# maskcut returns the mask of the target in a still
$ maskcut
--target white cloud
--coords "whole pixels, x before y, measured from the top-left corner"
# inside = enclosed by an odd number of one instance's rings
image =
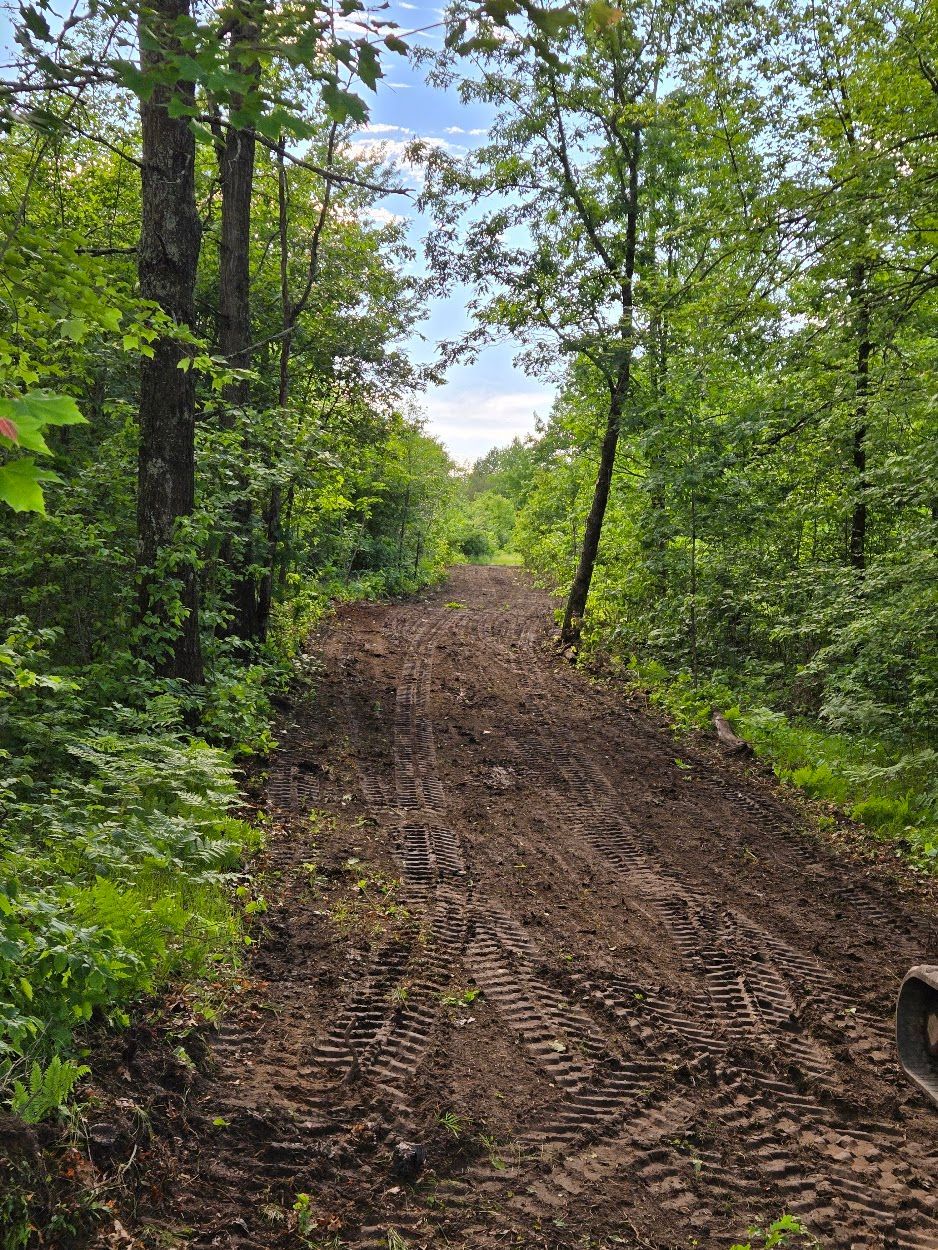
[[[362,128],[359,133],[370,134],[380,134],[407,133],[406,128],[397,125],[386,123],[370,123]]]
[[[337,32],[348,34],[350,33],[358,36],[367,35],[369,32],[369,26],[362,18],[349,15],[334,14],[334,25]]]
[[[413,140],[374,138],[351,139],[346,148],[352,157],[370,161],[383,161],[406,166],[405,153]]]
[[[482,388],[444,386],[437,393],[428,393],[423,402],[427,415],[427,432],[439,437],[456,460],[475,460],[493,447],[508,445],[516,435],[522,437],[534,431],[535,415],[547,417],[554,395],[546,389],[496,392]]]
[[[412,89],[413,84],[408,83],[388,81],[383,84],[385,86],[393,89],[404,90]]]
[[[476,137],[483,136],[487,133],[486,128],[479,128],[467,129],[457,126],[445,127],[443,133],[451,135],[459,135]]]
[[[373,162],[386,162],[396,166],[405,173],[410,182],[423,185],[425,174],[421,166],[414,164],[407,159],[407,149],[418,136],[412,134],[409,139],[371,138],[367,137],[354,139],[346,145],[346,151],[353,158]],[[425,143],[442,148],[453,155],[465,154],[466,149],[439,137],[428,136],[421,140]]]
[[[374,224],[381,226],[399,223],[407,220],[405,216],[393,212],[381,206],[373,206],[361,210],[361,215]]]

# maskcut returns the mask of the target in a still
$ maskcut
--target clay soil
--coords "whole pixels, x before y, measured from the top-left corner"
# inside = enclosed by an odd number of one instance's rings
[[[591,680],[551,654],[551,602],[515,569],[462,568],[440,590],[402,604],[346,607],[312,648],[321,665],[314,698],[286,713],[269,782],[270,839],[262,869],[267,907],[242,987],[184,1085],[154,1118],[134,1201],[108,1244],[231,1250],[334,1247],[716,1248],[744,1239],[747,1227],[791,1212],[824,1247],[938,1247],[936,1112],[898,1075],[891,1012],[905,967],[937,954],[930,897],[818,834],[757,766],[722,757],[714,746],[679,742],[620,687]]]

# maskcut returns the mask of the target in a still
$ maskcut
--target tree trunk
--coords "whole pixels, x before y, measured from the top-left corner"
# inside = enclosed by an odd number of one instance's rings
[[[180,523],[193,513],[195,466],[195,398],[192,372],[178,367],[188,350],[173,337],[162,337],[153,343],[154,357],[142,361],[140,383],[137,521],[138,614],[149,642],[163,642],[156,663],[158,673],[198,683],[203,680],[198,615],[198,589],[193,554],[161,564],[179,538]],[[195,198],[195,140],[186,117],[170,117],[168,107],[172,98],[190,106],[194,99],[192,86],[178,81],[173,87],[159,85],[140,107],[142,134],[142,217],[138,262],[141,297],[153,301],[180,326],[191,327],[194,319],[194,287],[200,247],[200,227]],[[154,0],[145,20],[149,31],[163,48],[174,47],[173,22],[189,14],[189,0]],[[164,51],[144,46],[152,40],[141,39],[141,63],[145,70],[158,69],[165,61]],[[176,625],[176,603],[184,607],[181,624]]]
[[[664,484],[665,479],[660,452],[654,451],[648,455],[648,475],[653,484],[650,492],[648,508],[641,524],[640,539],[657,593],[661,598],[667,594],[667,507]],[[667,402],[668,366],[667,337],[666,327],[659,310],[650,317],[648,349],[648,370],[653,403],[654,421],[663,423]],[[650,253],[654,256],[655,244],[653,239],[649,246]]]
[[[280,343],[279,360],[278,406],[284,413],[290,398],[290,366],[293,328],[295,317],[289,282],[289,202],[285,157],[285,139],[281,137],[277,152],[278,174],[278,224],[282,339]],[[273,483],[264,518],[267,541],[268,561],[258,590],[258,629],[261,637],[266,638],[272,608],[274,579],[277,568],[282,538],[282,490],[279,483]]]
[[[598,551],[602,527],[609,496],[620,428],[621,408],[618,386],[613,386],[604,437],[600,453],[600,461],[590,509],[587,519],[576,573],[567,599],[560,639],[561,648],[575,646],[579,643],[582,623]]]
[[[849,548],[850,563],[858,571],[864,570],[866,562],[867,494],[867,468],[866,445],[870,388],[870,363],[872,351],[870,336],[870,303],[867,266],[861,261],[854,269],[854,298],[856,302],[856,372],[855,389],[856,403],[853,436],[854,498],[851,518]]]
[[[736,735],[725,716],[714,708],[712,717],[719,741],[733,753],[750,755],[753,753],[751,745]]]
[[[310,242],[309,258],[306,285],[295,301],[291,294],[289,280],[289,199],[285,160],[285,138],[281,137],[277,150],[278,176],[278,226],[280,253],[281,316],[282,334],[280,346],[278,405],[284,415],[290,399],[290,373],[293,333],[299,317],[305,309],[317,283],[319,272],[320,244],[330,209],[333,183],[327,178],[319,213]],[[278,569],[281,586],[287,570],[281,552],[285,528],[282,522],[283,490],[278,482],[271,489],[264,516],[267,563],[257,591],[257,637],[266,638],[272,604],[274,579]],[[326,167],[330,168],[334,159],[339,131],[334,121],[330,128],[326,146]],[[287,490],[288,512],[293,502],[296,486],[291,482]]]
[[[250,262],[251,210],[256,147],[254,128],[227,129],[221,156],[221,224],[219,282],[219,350],[231,366],[241,369],[251,368]],[[246,571],[254,562],[254,521],[246,474],[240,471],[238,481],[239,496],[232,512],[239,544],[229,554],[234,581],[232,593],[233,632],[244,641],[256,638],[259,632],[257,583]],[[260,70],[252,52],[258,30],[247,5],[239,6],[240,16],[231,29],[232,67],[256,77]],[[249,381],[242,379],[229,383],[223,391],[222,427],[235,430],[239,413],[250,405],[251,390]],[[244,102],[237,98],[233,103],[238,107]]]
[[[629,390],[634,340],[633,293],[638,211],[638,175],[640,151],[640,130],[634,127],[629,158],[629,199],[626,216],[626,249],[625,266],[620,293],[622,311],[619,361],[610,388],[610,402],[605,432],[600,453],[600,462],[576,572],[567,600],[560,638],[561,648],[578,646],[609,496],[619,434],[622,409]]]

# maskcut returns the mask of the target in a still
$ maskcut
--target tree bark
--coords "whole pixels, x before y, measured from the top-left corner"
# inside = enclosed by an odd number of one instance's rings
[[[227,129],[220,160],[221,192],[221,230],[219,264],[219,350],[230,365],[241,370],[251,368],[250,257],[252,193],[257,141],[253,127]],[[228,560],[233,566],[233,634],[247,641],[259,635],[257,581],[246,571],[254,562],[254,521],[246,474],[240,471],[238,481],[239,496],[234,505],[233,518],[240,543],[229,547]],[[252,54],[258,26],[250,9],[258,7],[249,3],[239,6],[239,16],[230,30],[233,68],[258,76],[259,67]],[[239,414],[251,403],[250,381],[240,378],[223,388],[222,428],[236,429]],[[244,102],[237,98],[233,103],[238,107]]]
[[[870,365],[872,350],[870,335],[870,302],[868,286],[868,267],[861,261],[854,269],[854,297],[856,304],[856,343],[855,414],[852,445],[854,476],[854,499],[851,517],[849,547],[850,564],[861,573],[866,566],[867,492],[867,463],[866,446],[870,390]]]
[[[638,177],[640,153],[640,130],[634,127],[629,155],[629,197],[626,216],[626,255],[620,294],[622,311],[619,358],[610,387],[610,401],[605,431],[600,452],[600,461],[576,573],[567,598],[559,645],[564,649],[578,646],[610,491],[623,407],[629,391],[634,340],[633,283],[635,263],[638,209]]]
[[[621,406],[618,386],[613,386],[605,432],[600,452],[600,461],[589,513],[587,519],[576,573],[568,595],[560,638],[560,646],[564,648],[579,645],[581,628],[598,551],[604,517],[608,502],[620,428]]]
[[[203,679],[198,613],[198,590],[194,557],[186,553],[159,567],[175,543],[180,541],[180,524],[193,514],[195,485],[195,396],[192,372],[178,367],[188,350],[176,339],[167,335],[153,342],[153,358],[142,360],[140,381],[137,528],[138,608],[151,653],[154,638],[161,644],[156,661],[157,672],[199,684]],[[177,82],[173,87],[159,85],[140,107],[142,134],[142,220],[137,270],[142,298],[153,301],[181,327],[191,327],[194,320],[194,291],[201,233],[195,197],[195,140],[186,117],[170,117],[168,107],[173,97],[188,106],[195,100],[191,84]],[[189,0],[154,0],[144,21],[160,47],[150,47],[151,39],[141,39],[141,63],[145,71],[159,68],[174,45],[173,23],[189,13]],[[181,623],[176,624],[176,601],[184,608]]]

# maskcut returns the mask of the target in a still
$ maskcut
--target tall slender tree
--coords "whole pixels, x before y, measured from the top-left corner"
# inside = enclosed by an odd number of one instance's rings
[[[138,476],[138,561],[140,622],[149,650],[156,639],[156,663],[160,672],[196,683],[203,680],[195,557],[184,528],[193,511],[195,475],[195,391],[192,371],[181,367],[187,350],[180,337],[168,329],[153,342],[151,355],[142,357],[140,379]],[[141,295],[155,302],[180,331],[191,329],[194,319],[194,295],[201,237],[195,190],[195,139],[187,114],[194,107],[194,85],[180,80],[171,85],[157,81],[151,93],[141,99],[142,189],[141,227],[138,260]],[[189,0],[156,0],[139,18],[141,68],[158,79],[170,53],[178,52],[178,22],[190,14]]]
[[[430,176],[424,202],[434,209],[443,228],[430,245],[438,274],[473,285],[478,329],[459,350],[470,350],[506,329],[529,344],[519,358],[529,370],[549,373],[556,368],[557,352],[585,357],[603,380],[608,404],[598,440],[598,464],[560,634],[564,648],[578,643],[598,553],[623,418],[630,401],[634,355],[644,328],[636,317],[635,278],[640,247],[643,132],[656,116],[660,75],[672,42],[673,12],[668,5],[628,13],[596,2],[574,6],[575,22],[559,39],[527,27],[510,40],[484,33],[469,41],[468,52],[478,65],[462,81],[463,94],[494,104],[499,112],[490,143],[459,164],[434,151],[428,155]],[[450,53],[437,71],[441,78],[459,72]],[[468,222],[462,235],[456,224]]]

